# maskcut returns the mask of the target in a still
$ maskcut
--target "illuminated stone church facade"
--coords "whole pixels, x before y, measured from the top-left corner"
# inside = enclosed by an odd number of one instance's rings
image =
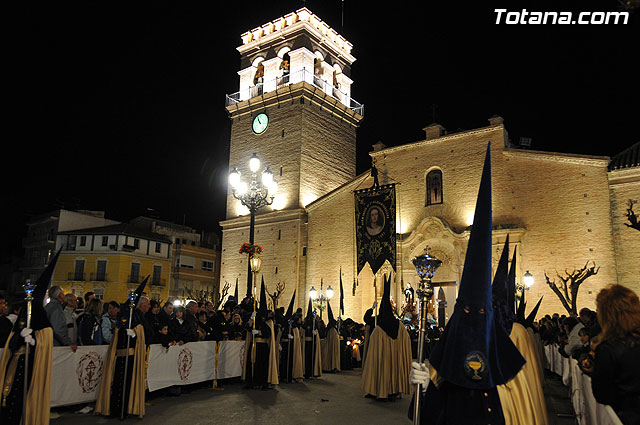
[[[495,264],[508,233],[511,253],[516,248],[519,281],[527,270],[536,279],[526,295],[530,301],[545,296],[540,313],[563,312],[561,304],[545,283],[544,271],[557,280],[556,271],[579,269],[589,262],[600,267],[598,274],[588,279],[581,288],[578,306],[593,307],[598,289],[616,281],[639,291],[640,232],[625,225],[627,208],[640,197],[640,170],[637,151],[613,163],[609,158],[526,150],[512,147],[502,118],[493,116],[486,127],[450,134],[436,123],[426,127],[424,140],[388,148],[378,142],[370,153],[381,184],[397,183],[397,271],[392,290],[394,300],[403,300],[403,289],[419,281],[410,260],[429,246],[432,254],[444,261],[433,281],[444,283],[450,314],[461,275],[486,145],[491,141]],[[302,9],[242,34],[239,92],[227,96],[227,110],[232,121],[229,166],[247,177],[249,160],[254,153],[270,168],[279,187],[272,204],[256,213],[255,242],[264,247],[261,273],[271,293],[279,281],[287,285],[278,305],[286,306],[295,288],[297,295],[296,305],[305,308],[310,287],[332,286],[336,294],[331,306],[337,311],[340,272],[345,292],[345,315],[359,321],[375,299],[373,280],[392,270],[388,262],[375,277],[367,265],[356,277],[355,253],[354,190],[372,186],[370,171],[355,175],[356,130],[364,115],[364,106],[351,98],[352,45],[306,8]],[[249,241],[249,212],[228,190],[227,219],[223,221],[221,283],[239,281],[240,295],[245,293],[247,277],[247,256],[237,253],[242,243]],[[261,113],[262,124],[255,127],[254,122]]]

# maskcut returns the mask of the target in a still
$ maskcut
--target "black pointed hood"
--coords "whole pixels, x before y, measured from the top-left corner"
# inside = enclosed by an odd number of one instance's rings
[[[286,320],[290,319],[293,315],[293,310],[295,302],[296,291],[295,289],[285,315]]]
[[[530,313],[525,320],[526,325],[524,326],[526,327],[533,328],[533,323],[535,320],[538,311],[542,301],[543,297],[541,297],[534,308]]]
[[[32,293],[32,298],[31,321],[30,326],[34,331],[43,329],[51,326],[44,308],[44,301],[52,279],[55,268],[61,252],[61,248],[54,256],[39,277],[35,283],[35,287]],[[21,327],[26,326],[27,313],[26,302],[20,312],[16,321],[16,325]],[[24,323],[24,325],[19,325],[19,323]]]
[[[327,300],[328,321],[326,328],[328,329],[335,328],[337,323],[334,317],[330,304],[329,300]]]
[[[434,348],[429,359],[432,365],[443,379],[455,385],[470,389],[491,389],[508,381],[515,376],[526,362],[502,327],[495,325],[491,291],[492,239],[491,153],[491,152],[489,143],[486,152],[476,205],[474,219],[469,239],[458,295],[453,313],[440,339]]]
[[[383,293],[380,303],[380,309],[377,318],[377,324],[391,339],[396,339],[398,335],[398,327],[399,321],[393,312],[390,300],[390,290],[391,276],[387,277],[386,275],[384,276]]]
[[[340,269],[340,300],[339,313],[342,315],[344,315],[344,296],[343,283],[342,279],[341,268]]]
[[[121,305],[118,315],[118,325],[122,327],[128,328],[129,315],[131,299],[127,298]],[[143,293],[150,276],[148,274],[143,281],[139,285],[133,293],[133,308],[135,309]],[[135,327],[138,323],[138,320],[135,314],[133,315],[134,319],[131,328]]]
[[[236,278],[236,281],[234,295],[235,302],[238,304],[240,303],[240,301],[238,297],[239,296],[238,287],[238,278]]]
[[[507,235],[503,250],[494,276],[492,288],[492,300],[494,312],[494,319],[497,325],[502,326],[506,333],[510,335],[515,317],[508,304],[508,277],[509,279],[508,267],[509,235]]]
[[[515,303],[516,281],[516,269],[517,271],[516,262],[516,258],[517,246],[514,246],[514,248],[511,265],[509,271],[507,285],[507,303],[512,313],[515,315],[516,309]]]
[[[261,281],[260,298],[258,311],[258,313],[264,317],[266,317],[268,308],[267,299],[265,288],[264,278],[263,275]]]
[[[313,319],[313,309],[312,300],[310,296],[309,299],[307,308],[307,312],[305,318],[305,322],[314,320]]]

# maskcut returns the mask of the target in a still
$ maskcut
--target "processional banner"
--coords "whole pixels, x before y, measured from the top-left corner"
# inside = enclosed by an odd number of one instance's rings
[[[387,259],[395,271],[396,264],[396,207],[395,184],[380,186],[375,186],[371,188],[355,191],[355,212],[357,259],[357,270],[359,274],[365,264],[369,264],[375,275]]]

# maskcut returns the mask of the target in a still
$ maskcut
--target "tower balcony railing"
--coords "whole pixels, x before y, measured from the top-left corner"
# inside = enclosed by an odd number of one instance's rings
[[[358,102],[342,91],[337,87],[303,68],[303,69],[281,76],[266,82],[260,83],[232,94],[226,94],[226,106],[237,104],[243,101],[286,86],[304,81],[317,87],[330,96],[337,99],[343,104],[360,115],[364,116],[364,105]]]

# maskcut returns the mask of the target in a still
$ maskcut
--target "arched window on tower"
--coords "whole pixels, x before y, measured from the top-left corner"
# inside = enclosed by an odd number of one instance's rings
[[[443,204],[443,190],[442,171],[437,169],[431,171],[427,174],[426,181],[426,206],[438,204]]]
[[[263,93],[264,71],[264,66],[262,62],[261,62],[256,66],[256,70],[253,81],[254,87],[254,91],[253,95],[260,95]]]
[[[280,68],[282,71],[282,75],[288,75],[290,71],[290,59],[289,54],[288,52],[283,54],[281,65],[280,63]]]
[[[281,57],[282,60],[279,67],[280,75],[277,80],[277,86],[278,88],[289,84],[290,80],[290,56],[287,50]]]
[[[342,98],[340,88],[340,84],[338,81],[338,77],[342,72],[342,70],[338,64],[334,64],[333,69],[334,67],[333,74],[332,82],[333,88],[333,96],[340,99],[344,103],[343,99]]]
[[[314,83],[317,87],[323,88],[322,71],[322,64],[323,60],[320,58],[316,57],[314,60],[314,75],[313,79]]]

